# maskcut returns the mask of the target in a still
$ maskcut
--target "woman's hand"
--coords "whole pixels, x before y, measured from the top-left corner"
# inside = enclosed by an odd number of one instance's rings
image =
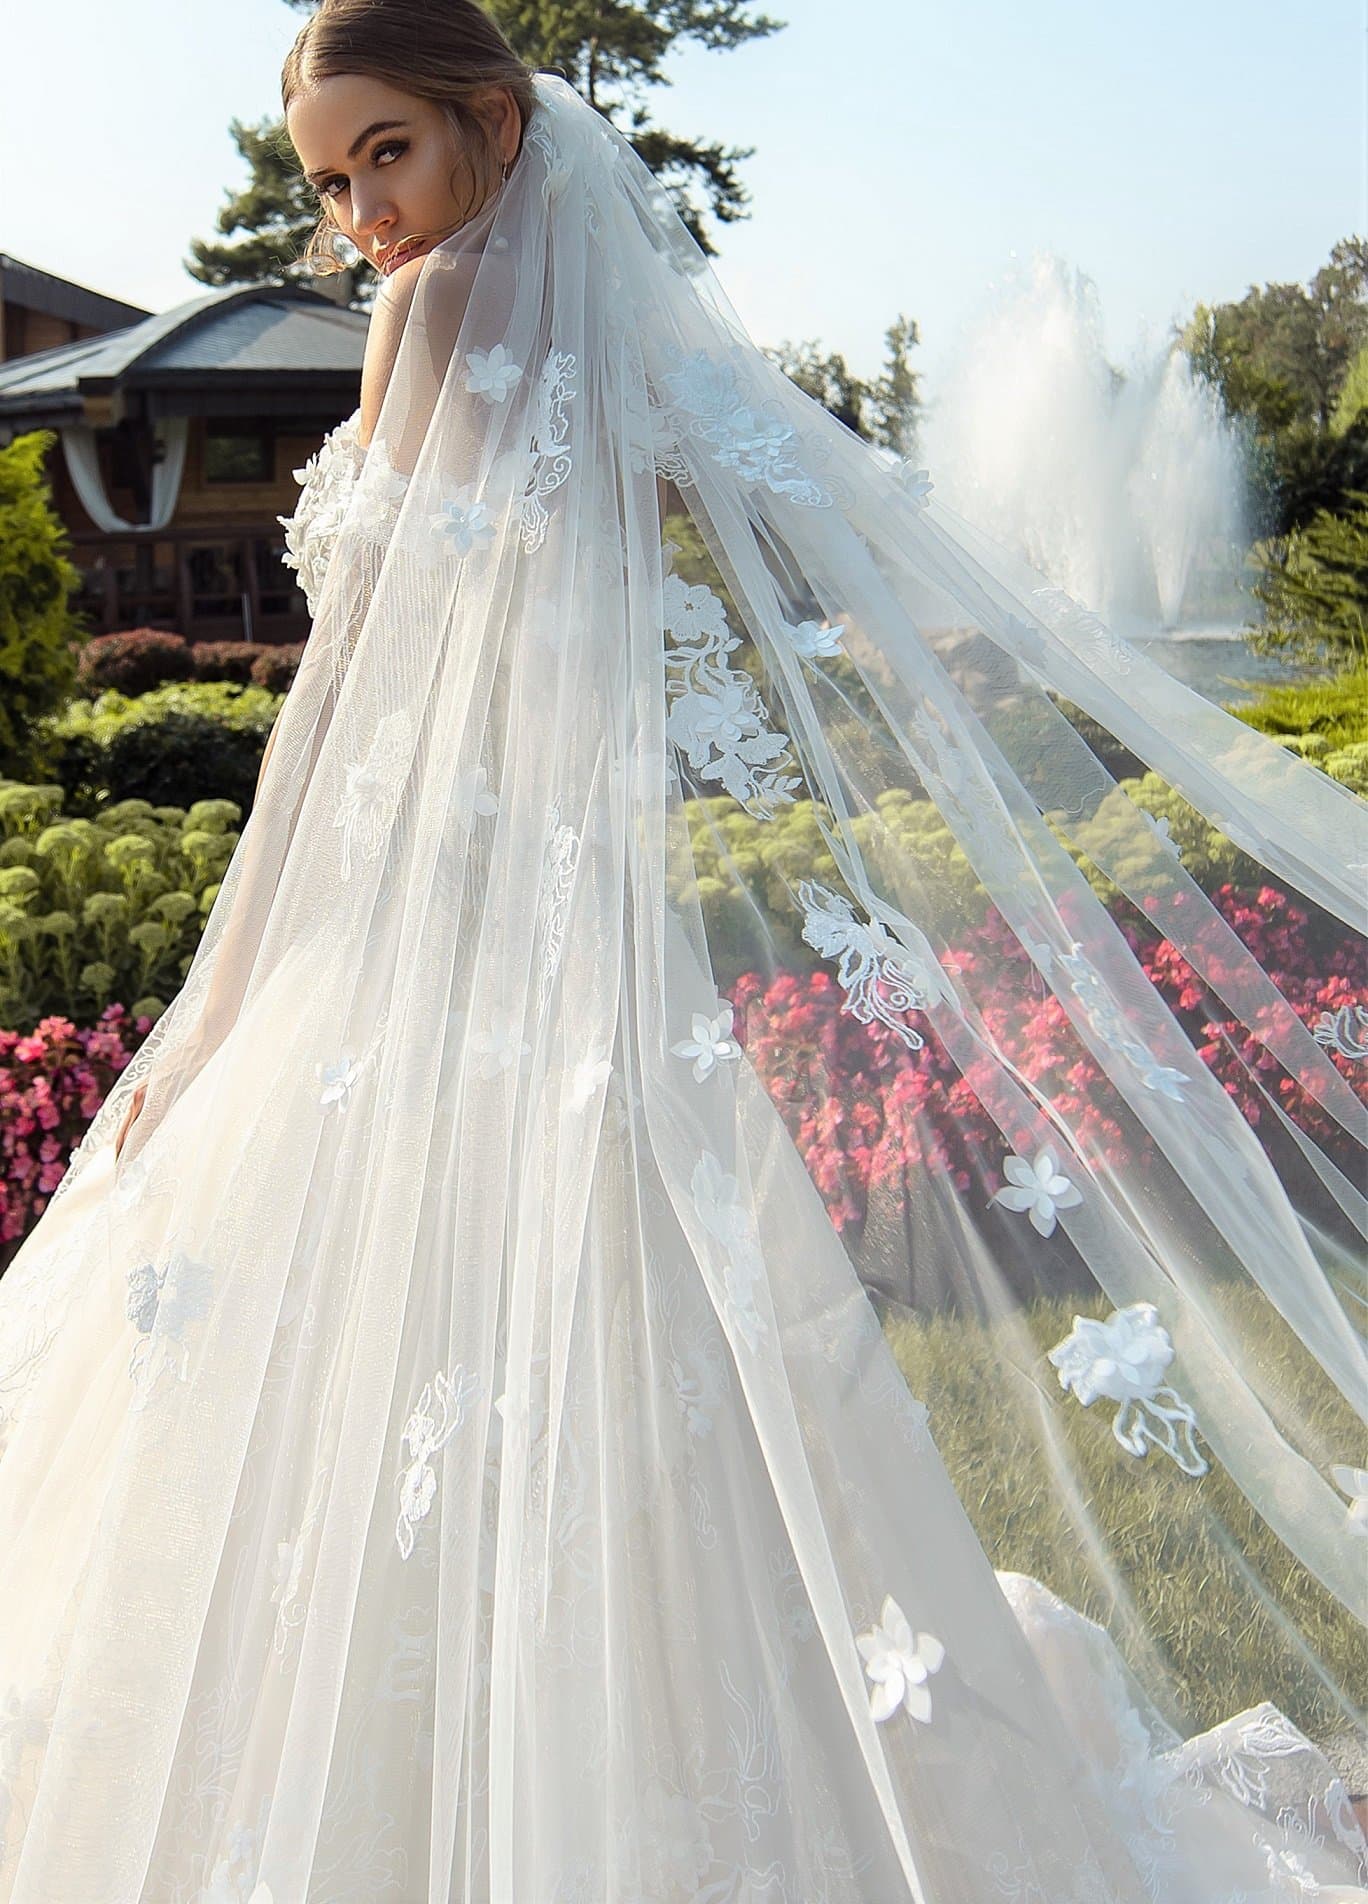
[[[124,1143],[132,1125],[142,1110],[148,1089],[147,1081],[143,1080],[135,1086],[130,1103],[127,1108],[115,1138],[115,1161],[117,1162]]]

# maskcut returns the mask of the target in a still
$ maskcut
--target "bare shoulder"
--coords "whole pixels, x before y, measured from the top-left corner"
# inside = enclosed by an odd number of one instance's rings
[[[425,259],[422,255],[404,262],[382,280],[373,307],[367,332],[361,379],[360,440],[363,446],[370,443],[395,363]]]
[[[451,355],[470,294],[473,272],[463,259],[447,265],[434,265],[428,253],[404,261],[383,279],[371,314],[362,369],[360,439],[364,447],[371,439],[411,315],[415,297],[426,270],[421,312],[429,362],[434,368]]]

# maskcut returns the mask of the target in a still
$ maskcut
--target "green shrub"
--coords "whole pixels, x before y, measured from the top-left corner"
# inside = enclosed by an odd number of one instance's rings
[[[56,441],[55,432],[44,430],[22,434],[0,449],[0,774],[23,776],[46,771],[35,735],[35,724],[64,701],[76,677],[72,647],[82,631],[69,606],[69,597],[80,584],[80,573],[66,555],[67,533],[53,508],[44,470],[45,457]]]
[[[106,808],[96,820],[64,813],[61,787],[0,782],[0,1024],[26,1030],[48,1013],[92,1020],[109,1000],[137,1000],[141,1011],[163,1006],[179,988],[238,838],[239,809],[227,800],[200,800],[188,809],[128,799]]]
[[[200,798],[228,799],[248,813],[252,805],[263,750],[283,697],[259,687],[223,682],[170,684],[133,697],[110,689],[93,700],[76,700],[46,726],[46,750],[52,776],[63,788],[69,813],[94,816],[112,801],[137,797],[158,805],[185,805]]]
[[[1276,738],[1318,735],[1333,750],[1368,740],[1368,665],[1345,669],[1328,678],[1301,684],[1278,685],[1266,689],[1254,703],[1232,709],[1249,725]]]

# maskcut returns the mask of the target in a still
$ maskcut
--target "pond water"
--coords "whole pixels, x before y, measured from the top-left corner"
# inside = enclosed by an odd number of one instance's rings
[[[1261,656],[1250,651],[1244,634],[1238,629],[1208,626],[1127,637],[1152,661],[1211,700],[1222,704],[1245,705],[1255,700],[1270,685],[1289,685],[1324,677],[1325,669],[1305,666],[1277,654]]]

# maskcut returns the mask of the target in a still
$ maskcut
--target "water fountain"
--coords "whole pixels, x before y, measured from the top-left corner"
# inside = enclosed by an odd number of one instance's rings
[[[1239,630],[1255,611],[1245,559],[1243,432],[1225,416],[1219,395],[1191,373],[1186,357],[1171,338],[1140,350],[1124,376],[1106,358],[1097,289],[1087,276],[1051,254],[1040,254],[1000,286],[941,376],[923,422],[914,461],[929,468],[940,496],[1202,691],[1222,700],[1249,697],[1263,680],[1288,678],[1284,661],[1250,656]]]

